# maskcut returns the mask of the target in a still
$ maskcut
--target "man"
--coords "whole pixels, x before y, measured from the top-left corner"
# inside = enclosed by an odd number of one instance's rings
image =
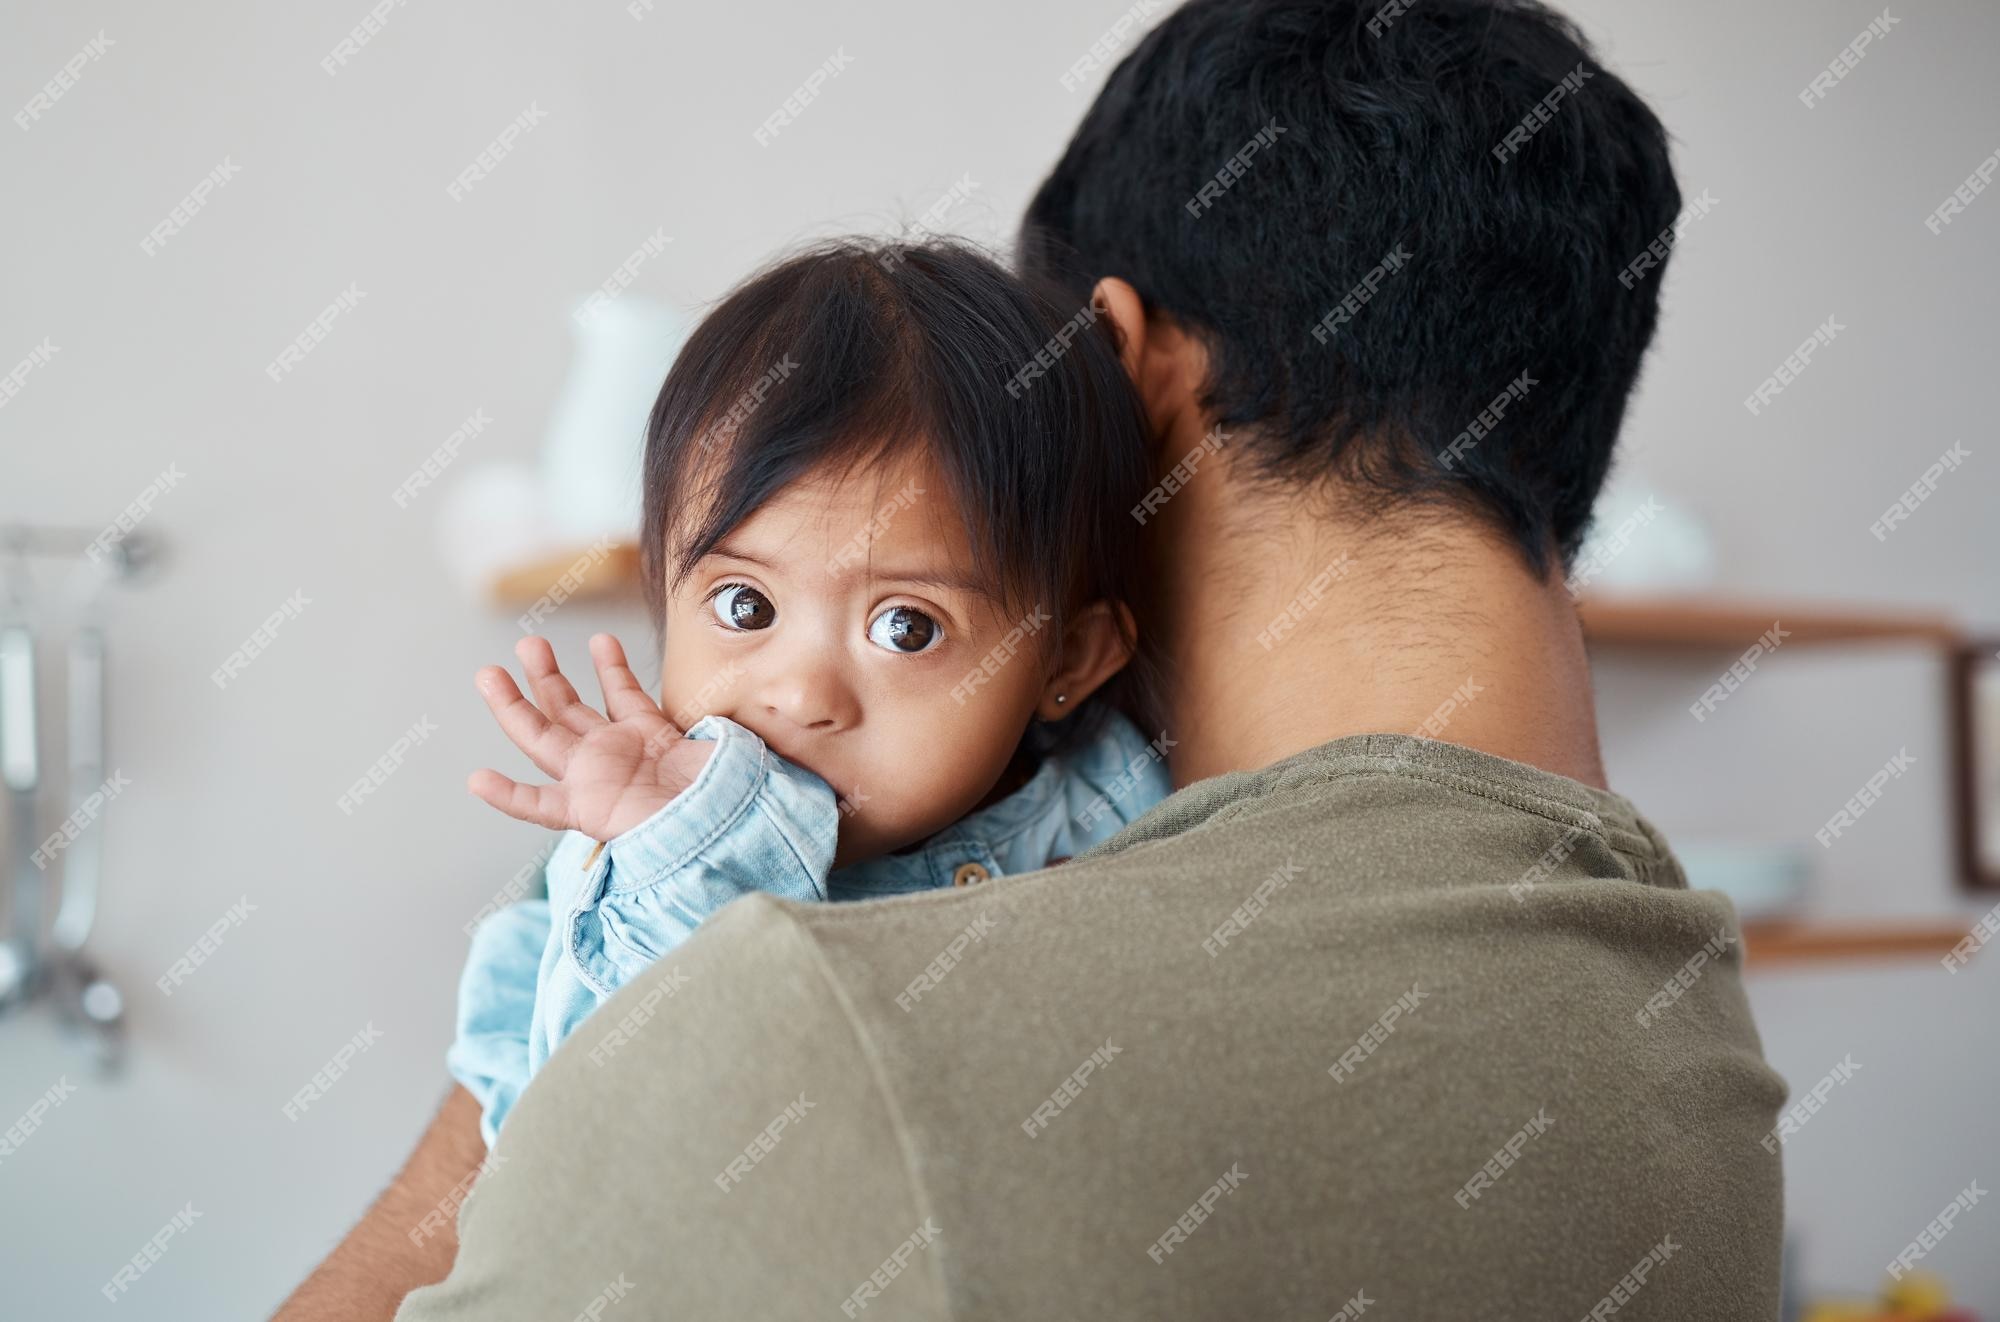
[[[731,906],[675,955],[671,995],[642,981],[603,1007],[617,1050],[561,1052],[523,1096],[454,1237],[447,1215],[483,1156],[470,1099],[455,1091],[397,1181],[282,1316],[386,1317],[415,1285],[398,1317],[1362,1317],[1770,1318],[1776,1313],[1782,1182],[1772,1129],[1785,1087],[1764,1062],[1738,979],[1738,928],[1724,899],[1691,892],[1659,833],[1604,784],[1582,640],[1563,574],[1584,533],[1655,318],[1659,276],[1618,278],[1672,226],[1679,202],[1660,123],[1565,22],[1533,3],[1194,0],[1168,18],[1117,68],[1028,213],[1021,255],[1113,321],[1157,443],[1161,486],[1142,506],[1170,614],[1169,765],[1179,792],[1116,838],[1056,869],[878,905],[801,906],[755,896]]]

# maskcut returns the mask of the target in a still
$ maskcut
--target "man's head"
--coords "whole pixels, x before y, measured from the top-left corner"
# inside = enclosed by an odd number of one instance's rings
[[[1221,423],[1260,477],[1337,490],[1365,515],[1423,504],[1476,513],[1506,535],[1539,577],[1579,546],[1657,315],[1658,278],[1622,283],[1618,274],[1671,225],[1681,204],[1660,122],[1625,84],[1598,65],[1573,25],[1531,0],[1192,0],[1165,20],[1117,67],[1027,212],[1020,241],[1021,265],[1085,298],[1101,279],[1129,284],[1146,317],[1198,349],[1202,370],[1194,397],[1207,421]]]

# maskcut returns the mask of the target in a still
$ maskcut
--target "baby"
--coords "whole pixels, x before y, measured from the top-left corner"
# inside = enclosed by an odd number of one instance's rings
[[[504,813],[563,833],[546,866],[547,895],[505,908],[475,930],[448,1066],[480,1103],[489,1146],[526,1081],[599,1004],[658,962],[732,899],[754,890],[797,901],[872,899],[1040,869],[1105,840],[1169,793],[1164,735],[1153,741],[1157,663],[1135,620],[1149,616],[1135,515],[1151,478],[1143,418],[1108,325],[1011,275],[977,249],[954,243],[888,244],[849,240],[820,245],[768,268],[732,292],[698,326],[670,369],[651,415],[644,461],[643,580],[664,660],[656,704],[608,634],[590,640],[605,711],[583,704],[540,637],[518,645],[533,703],[500,666],[481,669],[475,682],[505,733],[555,783],[533,786],[480,770],[468,788]]]

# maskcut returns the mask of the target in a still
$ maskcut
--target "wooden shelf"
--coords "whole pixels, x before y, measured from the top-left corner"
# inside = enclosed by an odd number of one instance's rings
[[[494,605],[508,609],[528,609],[557,586],[568,575],[574,574],[576,580],[564,595],[564,600],[619,599],[636,596],[640,582],[640,559],[638,542],[612,542],[607,549],[589,546],[507,571],[494,580],[489,590]]]
[[[1753,973],[1776,967],[1891,959],[1941,959],[1965,937],[1969,924],[1937,922],[1888,924],[1834,923],[1815,921],[1760,920],[1743,923],[1745,968]]]
[[[1776,623],[1785,631],[1781,647],[1861,642],[1902,641],[1938,646],[1955,645],[1961,634],[1949,617],[1929,613],[1793,603],[1740,601],[1723,598],[1683,596],[1679,597],[1586,598],[1578,609],[1588,644],[1607,647],[1744,651]]]

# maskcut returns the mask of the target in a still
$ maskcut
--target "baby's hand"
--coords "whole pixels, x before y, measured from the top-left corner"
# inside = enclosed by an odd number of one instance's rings
[[[555,830],[572,829],[606,842],[648,819],[690,785],[716,747],[712,741],[686,740],[633,676],[619,642],[609,634],[596,634],[589,643],[609,719],[584,703],[560,672],[548,641],[539,637],[526,637],[515,648],[541,708],[525,699],[504,667],[488,666],[477,672],[475,683],[503,731],[555,784],[524,785],[488,768],[472,774],[467,789],[505,814]]]

